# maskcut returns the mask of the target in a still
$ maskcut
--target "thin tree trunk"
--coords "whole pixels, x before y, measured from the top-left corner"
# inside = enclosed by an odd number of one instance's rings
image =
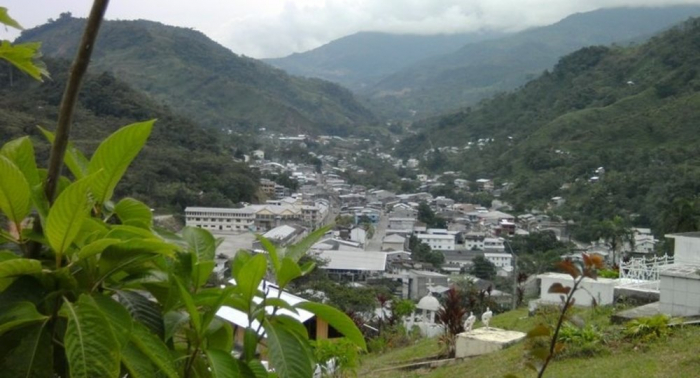
[[[70,71],[69,78],[61,102],[54,142],[52,146],[44,189],[47,200],[52,204],[55,198],[57,184],[61,175],[62,167],[70,133],[73,115],[83,77],[88,67],[99,29],[105,13],[109,0],[94,0],[78,50]],[[26,255],[30,258],[36,258],[40,253],[41,244],[32,241],[28,246]],[[34,231],[41,234],[41,223],[36,215],[34,222]]]

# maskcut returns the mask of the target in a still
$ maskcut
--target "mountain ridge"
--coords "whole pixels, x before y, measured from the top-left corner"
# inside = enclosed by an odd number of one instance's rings
[[[378,119],[354,98],[351,92],[335,84],[319,80],[293,77],[264,63],[234,53],[197,31],[146,20],[132,21],[105,21],[97,40],[90,70],[95,72],[108,70],[114,72],[116,76],[204,126],[237,130],[256,130],[261,127],[296,133],[306,132],[348,134],[354,127],[376,123]],[[42,52],[48,56],[71,59],[79,40],[79,36],[85,21],[64,14],[57,20],[23,32],[17,41],[43,41]]]

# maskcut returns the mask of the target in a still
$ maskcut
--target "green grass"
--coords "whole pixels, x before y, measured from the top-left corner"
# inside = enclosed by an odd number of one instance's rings
[[[629,342],[612,341],[607,345],[608,352],[596,357],[576,358],[563,358],[554,360],[546,372],[545,377],[617,377],[643,378],[652,377],[696,377],[700,371],[700,328],[691,326],[675,329],[672,335],[666,339],[640,346]],[[377,372],[377,370],[438,354],[439,348],[436,339],[424,339],[411,346],[395,350],[379,355],[370,355],[365,357],[358,371],[361,377],[428,377],[432,378],[481,377],[501,377],[511,373],[524,378],[537,376],[534,372],[524,367],[524,342],[497,353],[459,361],[451,365],[433,369],[422,369],[410,371],[397,370]],[[494,327],[525,331],[538,322],[540,318],[528,318],[524,309],[495,316],[492,322]],[[575,314],[610,334],[618,332],[621,327],[609,324],[609,317],[614,310],[607,308],[602,308],[595,310],[577,310]]]

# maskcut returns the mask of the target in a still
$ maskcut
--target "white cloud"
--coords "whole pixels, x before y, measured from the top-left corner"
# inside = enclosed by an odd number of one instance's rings
[[[603,7],[624,6],[651,6],[658,5],[700,3],[699,0],[315,0],[121,0],[111,2],[106,18],[115,19],[149,19],[173,25],[192,27],[203,32],[235,52],[259,58],[282,56],[315,48],[334,39],[360,31],[376,31],[427,34],[464,32],[485,29],[516,31],[529,27],[550,24],[576,12],[584,12]],[[64,11],[70,11],[76,16],[86,16],[92,1],[84,0],[57,1],[53,0],[7,0],[5,5],[14,17],[27,27],[38,25]],[[16,34],[0,31],[0,37],[13,38]]]

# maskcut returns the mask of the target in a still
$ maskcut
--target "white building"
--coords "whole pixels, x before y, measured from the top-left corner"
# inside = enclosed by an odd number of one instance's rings
[[[236,209],[226,208],[187,207],[185,210],[186,220],[186,226],[195,227],[206,229],[212,231],[222,231],[227,232],[253,230],[255,227],[255,210],[249,207]]]
[[[505,249],[504,243],[503,240],[496,238],[484,238],[483,241],[483,248],[484,250],[493,251],[504,251]]]
[[[508,268],[512,267],[512,256],[508,253],[490,253],[486,252],[488,253],[484,253],[484,257],[498,268]]]
[[[455,250],[455,236],[450,234],[429,234],[420,234],[416,235],[419,240],[424,243],[430,246],[432,250]]]

